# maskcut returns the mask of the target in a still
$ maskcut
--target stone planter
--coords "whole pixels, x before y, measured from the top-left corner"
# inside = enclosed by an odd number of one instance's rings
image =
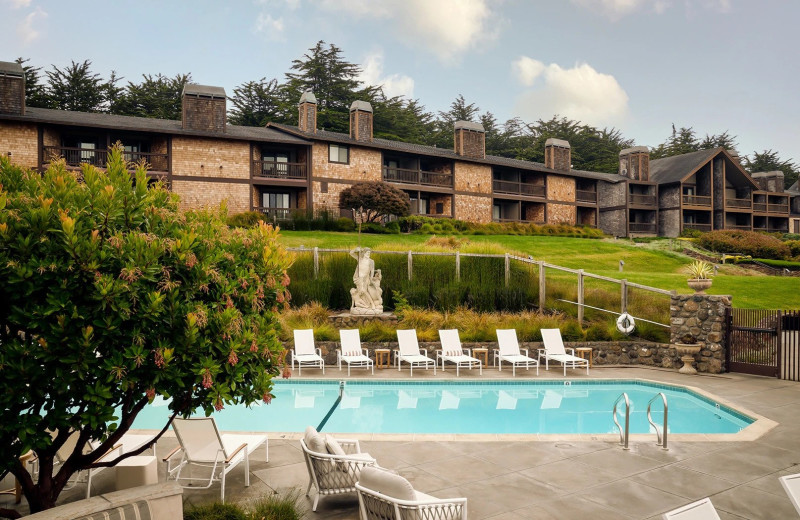
[[[684,364],[682,368],[679,369],[679,373],[688,374],[696,374],[697,370],[692,366],[695,360],[694,355],[700,352],[702,345],[700,344],[689,344],[675,343],[674,346],[677,352]]]
[[[705,294],[705,290],[711,287],[712,283],[712,279],[688,279],[687,282],[688,286],[692,289],[698,294]]]

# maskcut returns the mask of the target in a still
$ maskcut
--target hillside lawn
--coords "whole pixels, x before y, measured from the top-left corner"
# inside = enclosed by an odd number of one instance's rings
[[[493,235],[488,236],[470,235],[456,237],[460,239],[466,238],[473,244],[498,244],[508,252],[531,256],[536,260],[543,260],[553,264],[576,269],[669,290],[675,289],[680,293],[692,293],[686,284],[686,276],[680,270],[691,261],[690,257],[668,249],[675,241],[663,241],[638,245],[626,240],[605,239],[601,240],[539,236]],[[720,265],[709,294],[733,295],[733,306],[739,308],[800,309],[800,278],[766,276],[731,265]],[[287,247],[328,248],[348,249],[358,246],[358,233],[310,231],[287,231],[281,230],[282,241]],[[361,234],[361,246],[376,249],[407,250],[421,249],[431,235],[411,234],[389,235]],[[625,261],[624,272],[619,272],[619,260]]]

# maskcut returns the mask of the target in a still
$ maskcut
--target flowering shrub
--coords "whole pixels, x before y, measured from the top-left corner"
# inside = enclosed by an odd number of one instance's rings
[[[786,259],[791,255],[789,247],[783,242],[775,237],[756,232],[744,231],[721,230],[705,233],[697,240],[701,246],[716,252],[749,255],[755,258]]]

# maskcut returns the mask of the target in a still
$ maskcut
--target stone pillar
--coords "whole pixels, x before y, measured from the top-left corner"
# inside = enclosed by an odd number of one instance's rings
[[[702,346],[700,352],[695,356],[698,372],[721,373],[725,371],[725,342],[726,328],[725,324],[726,310],[731,308],[732,296],[698,294],[686,295],[672,295],[670,304],[671,343],[683,343],[684,336],[689,335]]]

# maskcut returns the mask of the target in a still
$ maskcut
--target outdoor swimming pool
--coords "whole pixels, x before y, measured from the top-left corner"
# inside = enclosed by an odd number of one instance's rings
[[[622,392],[626,392],[631,402],[630,433],[649,433],[651,429],[646,417],[647,402],[661,391],[669,401],[669,433],[737,433],[755,420],[682,387],[633,380],[593,381],[563,381],[508,382],[502,381],[469,382],[446,381],[434,382],[346,381],[341,401],[326,422],[323,431],[349,433],[561,434],[569,433],[592,434],[616,433],[611,412],[614,402]],[[214,415],[220,430],[229,431],[302,432],[308,425],[319,426],[339,397],[339,381],[334,380],[275,381],[273,403],[257,405],[249,409],[242,406],[226,408]],[[153,429],[162,428],[169,413],[165,402],[157,401],[140,412],[132,428]],[[664,419],[660,398],[653,406],[653,420],[660,425]]]

